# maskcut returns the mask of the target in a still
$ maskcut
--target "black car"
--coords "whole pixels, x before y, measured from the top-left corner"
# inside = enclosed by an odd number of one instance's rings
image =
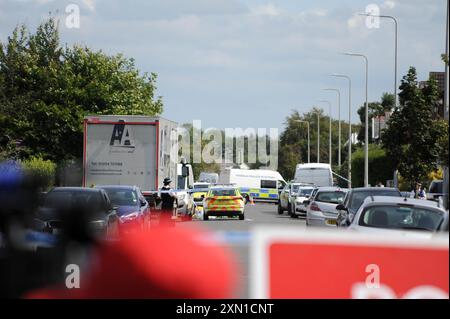
[[[119,220],[116,210],[112,205],[105,190],[101,189],[74,187],[57,187],[48,192],[43,199],[41,205],[36,213],[34,223],[34,230],[58,235],[66,232],[77,233],[81,233],[98,238],[98,236],[111,238],[118,234]]]
[[[337,227],[347,227],[351,222],[353,218],[365,199],[370,196],[388,196],[401,197],[402,195],[400,191],[396,188],[374,187],[364,187],[362,188],[354,188],[349,191],[346,196],[343,203],[337,206],[336,209],[338,210],[337,223]]]

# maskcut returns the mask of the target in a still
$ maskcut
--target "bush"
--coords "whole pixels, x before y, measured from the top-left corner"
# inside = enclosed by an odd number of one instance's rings
[[[386,156],[386,152],[378,145],[371,144],[369,147],[369,185],[374,186],[381,181],[384,185],[387,180],[393,179],[393,175],[395,170],[394,165],[390,159]],[[352,154],[352,187],[360,187],[364,186],[364,148],[360,148]]]
[[[47,190],[54,185],[55,180],[56,168],[56,164],[49,160],[45,160],[39,157],[33,157],[29,159],[22,161],[23,169],[24,167],[25,172],[33,176],[37,181],[43,190]]]

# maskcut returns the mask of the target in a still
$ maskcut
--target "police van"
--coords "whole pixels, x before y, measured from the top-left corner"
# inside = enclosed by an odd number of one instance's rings
[[[246,200],[252,199],[258,201],[264,201],[278,203],[279,197],[279,191],[284,188],[286,182],[279,172],[270,170],[263,170],[229,169],[223,172],[222,172],[219,179],[220,183],[232,184],[239,188],[239,190]]]

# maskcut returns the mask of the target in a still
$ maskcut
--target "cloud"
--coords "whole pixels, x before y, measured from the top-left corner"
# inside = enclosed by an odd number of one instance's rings
[[[386,9],[394,9],[396,5],[395,1],[389,0],[384,1],[381,5],[381,8]]]
[[[279,16],[282,12],[282,10],[274,5],[270,3],[269,4],[265,4],[260,6],[257,6],[252,9],[251,10],[251,14],[255,15],[270,16]]]
[[[95,0],[82,0],[83,4],[91,11],[94,11],[95,9]]]

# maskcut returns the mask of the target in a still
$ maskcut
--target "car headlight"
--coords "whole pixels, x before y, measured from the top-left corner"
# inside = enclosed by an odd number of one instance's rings
[[[133,212],[135,213],[128,214],[121,217],[120,218],[121,221],[124,222],[133,220],[139,217],[139,214],[137,212]]]

